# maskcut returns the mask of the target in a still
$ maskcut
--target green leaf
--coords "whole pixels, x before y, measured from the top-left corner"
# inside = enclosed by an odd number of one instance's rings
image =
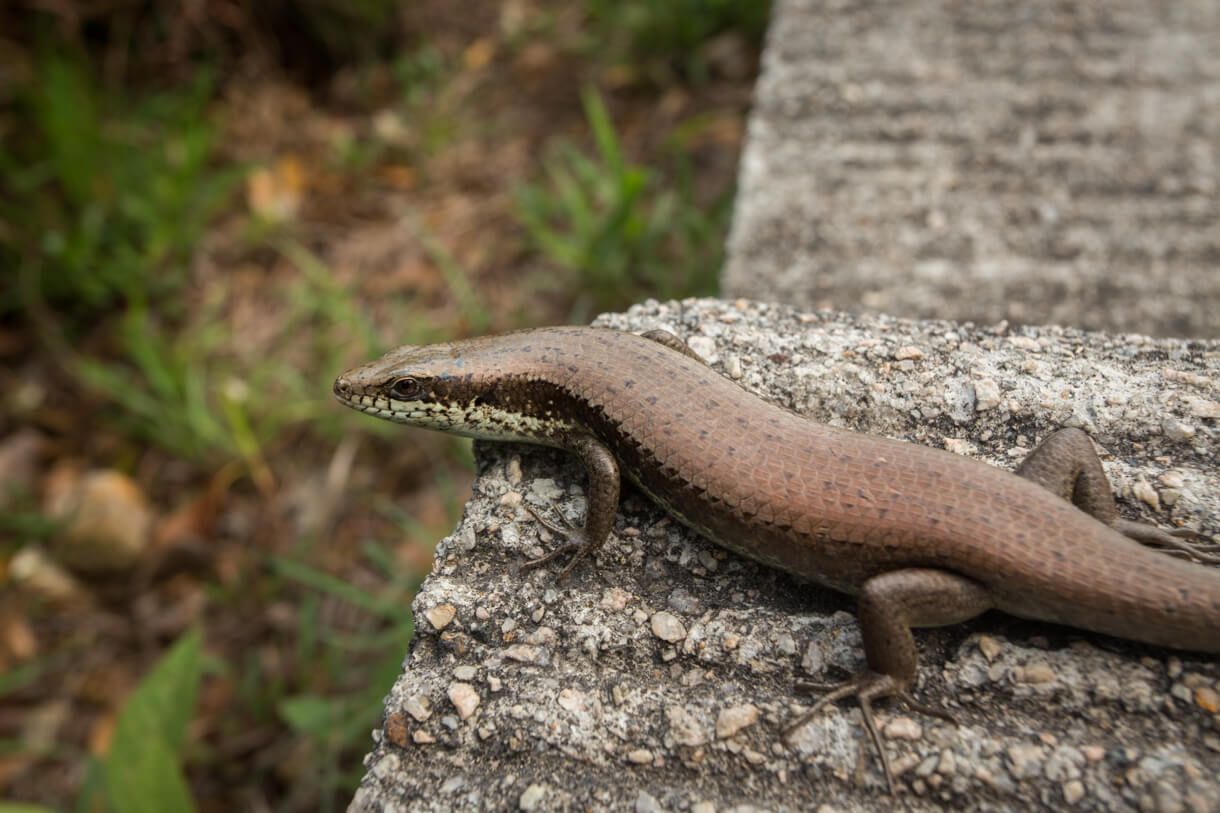
[[[338,723],[342,720],[344,714],[341,702],[314,695],[300,695],[284,699],[279,705],[279,712],[283,719],[297,732],[324,741],[333,736]]]
[[[194,808],[179,762],[188,724],[193,714],[201,675],[201,632],[194,628],[182,636],[144,679],[128,699],[119,717],[112,746],[105,759],[104,768],[108,798],[118,813],[138,813],[170,810],[188,811]]]

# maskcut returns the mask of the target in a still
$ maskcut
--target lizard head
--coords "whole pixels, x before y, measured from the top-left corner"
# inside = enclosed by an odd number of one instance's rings
[[[568,428],[565,421],[538,407],[545,399],[540,383],[513,374],[501,344],[492,337],[431,345],[399,347],[376,360],[342,373],[334,382],[333,392],[338,401],[355,410],[394,422],[471,437],[549,443],[556,434]]]

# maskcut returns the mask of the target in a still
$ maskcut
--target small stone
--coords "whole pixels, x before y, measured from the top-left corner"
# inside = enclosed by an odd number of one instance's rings
[[[425,611],[425,616],[435,630],[441,631],[453,621],[456,615],[456,606],[449,604],[441,604],[433,607]]]
[[[1158,476],[1158,481],[1167,488],[1181,490],[1185,485],[1185,476],[1179,471],[1170,469]]]
[[[412,735],[412,740],[417,744],[431,744],[436,742],[436,738],[428,732],[422,729],[417,729]]]
[[[933,754],[923,759],[916,767],[914,771],[917,776],[924,778],[931,776],[935,771],[940,759],[939,755]]]
[[[522,472],[520,458],[518,455],[511,456],[506,465],[506,478],[511,485],[516,486],[521,482],[522,476]]]
[[[723,739],[734,736],[743,729],[755,723],[760,715],[759,709],[751,704],[745,704],[723,709],[719,712],[715,726],[716,738]]]
[[[508,491],[501,495],[499,502],[500,506],[512,509],[522,505],[523,498],[520,493],[513,491]]]
[[[683,623],[675,616],[663,610],[653,614],[651,618],[651,628],[654,635],[660,639],[672,643],[680,641],[687,635]]]
[[[505,658],[518,662],[533,663],[538,663],[540,656],[540,648],[523,644],[518,644],[506,648],[503,653]]]
[[[66,524],[53,542],[53,552],[57,559],[69,567],[86,571],[118,571],[132,567],[146,548],[149,540],[152,517],[141,488],[125,474],[111,470],[99,470],[77,477],[72,476],[50,477],[44,509],[47,515]]]
[[[1189,414],[1194,417],[1215,419],[1220,418],[1220,402],[1216,402],[1205,398],[1191,395],[1185,395],[1180,398],[1185,404]]]
[[[26,547],[15,554],[9,563],[9,575],[13,583],[19,586],[22,592],[50,603],[63,603],[85,598],[86,594],[81,584],[69,573],[52,560],[40,548]]]
[[[575,713],[583,711],[585,707],[585,694],[579,690],[566,688],[559,692],[557,700],[558,704],[563,708],[571,712]]]
[[[1140,476],[1132,487],[1133,494],[1140,500],[1156,510],[1160,509],[1160,502],[1159,497],[1155,489],[1145,480]]]
[[[460,682],[455,682],[448,688],[448,697],[457,710],[463,720],[468,719],[479,705],[480,699],[477,691],[471,684]]]
[[[978,646],[981,652],[990,663],[999,655],[1002,650],[1002,645],[998,640],[991,636],[987,635],[980,635],[978,639]]]
[[[976,401],[975,410],[980,412],[994,409],[1000,404],[1001,396],[998,384],[992,379],[983,378],[977,380],[974,384],[974,388]]]
[[[899,361],[913,359],[922,359],[926,357],[924,351],[917,347],[912,345],[905,345],[896,349],[893,353],[893,358]]]
[[[1010,773],[1017,779],[1025,779],[1037,776],[1042,772],[1042,762],[1045,757],[1045,753],[1042,747],[1031,745],[1016,745],[1007,749]]]
[[[493,692],[498,692],[502,690],[503,684],[501,678],[494,676],[488,676],[487,681],[489,689]]]
[[[1208,687],[1199,687],[1194,690],[1194,697],[1195,701],[1200,707],[1209,712],[1214,713],[1220,710],[1220,695],[1215,690]]]
[[[535,783],[530,785],[523,791],[518,800],[519,809],[526,811],[531,811],[539,809],[543,799],[549,789],[546,785]]]
[[[743,750],[742,754],[747,761],[748,762],[753,765],[761,765],[766,761],[766,757],[763,753],[747,748]]]
[[[634,809],[635,813],[666,813],[664,809],[657,800],[645,791],[641,790],[637,796],[634,805]]]
[[[922,736],[922,728],[919,723],[909,716],[898,716],[889,721],[885,728],[886,736],[893,739],[919,740]]]
[[[672,591],[667,600],[667,605],[672,609],[680,613],[691,615],[698,614],[699,604],[698,598],[685,588],[679,587]]]
[[[399,747],[404,747],[409,743],[408,728],[405,715],[394,713],[386,716],[384,727],[386,738],[393,744]]]
[[[1067,782],[1063,785],[1063,793],[1065,802],[1069,805],[1074,805],[1082,799],[1085,794],[1085,788],[1083,782],[1077,779],[1074,779]]]
[[[975,450],[974,444],[964,439],[954,438],[946,438],[943,442],[944,449],[953,453],[964,456],[970,456]]]
[[[937,773],[947,776],[955,773],[957,768],[956,758],[952,750],[946,749],[941,752],[939,761],[937,767]]]
[[[707,743],[707,735],[702,731],[698,722],[690,713],[680,706],[671,706],[666,709],[666,714],[670,727],[670,734],[678,744],[690,746],[699,746]]]
[[[691,806],[691,813],[716,813],[716,809],[714,804],[707,801],[700,801]]]
[[[715,364],[719,359],[716,349],[715,343],[711,338],[704,336],[695,336],[690,338],[687,342],[688,347],[701,357],[707,364]]]
[[[635,764],[650,764],[653,760],[653,755],[651,751],[645,748],[638,748],[630,751],[626,754],[626,759]]]
[[[1195,427],[1179,421],[1175,418],[1169,417],[1162,420],[1162,431],[1165,437],[1170,440],[1176,442],[1186,442],[1193,438],[1196,433]]]
[[[603,609],[614,611],[622,611],[626,606],[631,594],[621,588],[613,587],[604,592],[599,606]]]
[[[418,722],[423,722],[430,718],[432,713],[429,707],[429,701],[425,696],[419,695],[413,695],[406,700],[403,705],[404,710],[414,718]]]
[[[1095,745],[1086,745],[1079,748],[1089,762],[1094,763],[1098,762],[1104,758],[1105,754],[1105,750],[1103,746]]]
[[[477,675],[477,668],[468,664],[464,664],[455,667],[453,673],[455,678],[461,681],[471,681],[475,679]]]

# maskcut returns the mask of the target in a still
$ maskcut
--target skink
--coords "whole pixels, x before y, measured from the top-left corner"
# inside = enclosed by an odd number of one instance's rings
[[[796,726],[829,700],[855,695],[893,792],[893,776],[873,723],[871,700],[895,695],[925,713],[948,716],[916,702],[910,693],[918,663],[911,628],[959,623],[994,607],[1012,614],[1179,649],[1220,654],[1220,570],[1182,561],[1138,543],[1178,545],[1170,532],[1120,519],[1100,463],[1086,434],[1069,428],[1050,435],[1013,474],[945,451],[827,427],[764,401],[705,365],[674,336],[657,330],[642,336],[599,328],[564,327],[529,330],[438,345],[402,347],[338,377],[333,392],[347,406],[391,421],[473,437],[545,444],[570,450],[584,461],[590,479],[584,528],[565,531],[570,544],[526,566],[535,566],[571,550],[575,554],[560,578],[607,540],[617,510],[622,474],[676,518],[721,546],[808,580],[856,596],[867,669],[823,698]]]

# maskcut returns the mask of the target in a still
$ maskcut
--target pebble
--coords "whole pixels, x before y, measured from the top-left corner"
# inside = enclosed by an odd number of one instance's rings
[[[602,596],[599,606],[603,609],[614,611],[622,611],[626,606],[631,594],[620,588],[614,587],[605,591]]]
[[[893,359],[900,361],[911,359],[921,359],[925,358],[925,354],[923,350],[913,345],[904,345],[893,351]]]
[[[682,622],[675,616],[663,610],[653,614],[651,618],[651,628],[654,635],[662,640],[673,643],[683,640],[687,634]]]
[[[448,697],[457,710],[463,720],[468,719],[474,712],[481,701],[477,691],[472,685],[462,682],[455,682],[448,688]]]
[[[1214,713],[1220,710],[1220,695],[1215,690],[1208,687],[1199,687],[1194,690],[1194,697],[1195,701],[1200,707],[1209,712]]]
[[[467,664],[463,664],[455,667],[453,671],[454,677],[461,681],[473,681],[477,675],[477,667]]]
[[[666,716],[669,723],[671,735],[678,744],[690,746],[698,746],[707,743],[707,736],[702,730],[697,720],[681,706],[671,706],[666,709]]]
[[[69,573],[61,567],[39,548],[26,547],[13,556],[8,566],[9,576],[27,595],[52,603],[68,602],[76,598],[84,598],[86,594],[81,584]]]
[[[542,802],[549,788],[545,785],[535,783],[530,785],[523,791],[518,800],[518,808],[524,811],[531,811],[539,809]]]
[[[430,718],[432,713],[429,707],[429,702],[426,697],[419,695],[412,695],[403,703],[403,710],[405,711],[418,722],[423,722]]]
[[[744,704],[723,709],[719,712],[715,726],[716,738],[723,739],[734,736],[740,731],[756,722],[760,715],[759,709],[751,704]]]
[[[1016,745],[1007,749],[1006,753],[1009,761],[1009,769],[1014,778],[1021,779],[1031,778],[1040,774],[1042,770],[1042,764],[1045,757],[1044,749],[1040,746],[1030,745]]]
[[[452,622],[456,615],[456,607],[451,604],[443,604],[432,607],[425,612],[425,616],[434,629],[438,631],[442,630]]]
[[[680,587],[673,590],[670,594],[667,600],[667,605],[672,609],[680,613],[691,615],[697,614],[699,610],[699,599],[689,591]]]
[[[1155,510],[1160,508],[1160,502],[1159,497],[1155,489],[1141,476],[1136,481],[1132,487],[1132,492],[1137,498],[1151,507]]]
[[[987,635],[980,635],[977,643],[981,652],[989,662],[993,661],[999,655],[1002,650],[1002,645],[998,640],[991,636]]]
[[[667,813],[656,799],[646,792],[641,790],[635,800],[634,809],[637,813]]]
[[[581,691],[576,689],[566,688],[559,692],[557,700],[558,704],[564,709],[574,713],[582,712],[585,708],[585,694]]]
[[[1063,794],[1065,802],[1069,805],[1074,805],[1084,797],[1085,793],[1085,788],[1082,782],[1076,778],[1067,782],[1063,786]]]
[[[54,540],[52,552],[59,561],[71,568],[86,571],[118,571],[133,567],[149,543],[152,516],[140,487],[128,475],[112,470],[97,470],[78,476],[66,469],[49,477],[44,512],[52,518],[66,523]]]
[[[507,647],[504,651],[504,657],[514,661],[528,663],[538,663],[542,661],[542,648],[523,644],[517,644]]]
[[[909,716],[898,716],[889,721],[885,728],[885,735],[891,739],[904,739],[913,741],[921,738],[923,734],[922,728],[918,722]]]
[[[974,389],[976,401],[975,410],[981,412],[990,410],[995,408],[1000,404],[1001,396],[999,385],[991,378],[980,378],[974,384]]]
[[[693,336],[687,341],[687,345],[708,364],[714,364],[719,361],[715,343],[713,339],[703,336]]]
[[[626,755],[626,759],[635,764],[647,764],[651,763],[653,759],[653,755],[651,751],[645,748],[639,748],[629,751]]]

